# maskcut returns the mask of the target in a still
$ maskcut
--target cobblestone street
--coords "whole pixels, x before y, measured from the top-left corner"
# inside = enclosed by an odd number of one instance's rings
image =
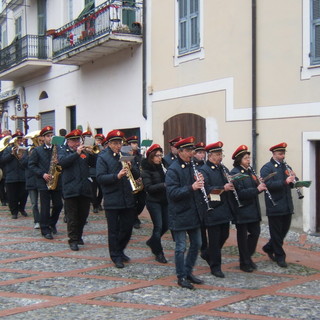
[[[147,211],[141,215],[142,227],[134,230],[126,254],[132,259],[123,270],[115,268],[109,257],[107,246],[107,227],[103,211],[97,214],[90,213],[89,221],[85,228],[84,240],[85,244],[76,252],[71,251],[67,243],[66,225],[63,221],[63,212],[58,223],[58,233],[53,240],[47,240],[40,236],[40,231],[33,228],[33,220],[30,215],[26,218],[21,216],[16,220],[12,220],[7,207],[0,207],[0,269],[0,317],[7,320],[30,319],[34,320],[109,319],[125,320],[132,319],[186,319],[190,320],[211,319],[320,319],[320,238],[291,231],[287,237],[285,248],[287,255],[288,268],[280,268],[263,253],[261,248],[268,237],[268,228],[262,224],[262,233],[254,259],[259,269],[252,273],[246,273],[239,270],[234,228],[223,250],[223,268],[226,278],[222,279],[212,276],[206,262],[199,257],[194,274],[206,282],[202,285],[196,285],[196,290],[183,289],[177,285],[173,256],[174,245],[169,232],[165,235],[164,246],[168,264],[158,264],[145,243],[151,232],[151,224]]]

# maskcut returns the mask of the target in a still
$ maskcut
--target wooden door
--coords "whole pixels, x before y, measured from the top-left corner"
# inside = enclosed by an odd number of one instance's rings
[[[191,136],[194,136],[196,140],[196,143],[201,141],[206,143],[206,127],[205,118],[195,114],[189,113],[182,113],[184,114],[179,114],[172,117],[167,120],[164,124],[164,132],[163,130],[164,137],[164,150],[165,154],[169,152],[169,146],[168,141],[178,136],[182,136],[184,138]]]

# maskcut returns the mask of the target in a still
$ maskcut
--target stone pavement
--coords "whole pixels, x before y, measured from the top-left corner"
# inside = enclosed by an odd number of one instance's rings
[[[320,319],[320,238],[290,231],[286,242],[287,260],[289,264],[287,269],[280,268],[263,253],[261,248],[268,236],[268,228],[262,224],[262,234],[254,260],[258,266],[258,270],[252,273],[245,273],[239,270],[234,228],[223,250],[223,270],[226,275],[225,279],[214,278],[205,262],[200,257],[193,273],[205,281],[205,284],[196,286],[196,290],[181,289],[176,282],[173,254],[174,244],[169,233],[165,234],[164,247],[169,263],[165,265],[157,263],[145,243],[151,232],[151,226],[147,211],[142,214],[143,228],[134,231],[126,253],[133,259],[124,269],[116,269],[108,256],[107,241],[107,229],[104,213],[90,214],[88,223],[85,228],[84,244],[78,252],[71,251],[67,244],[66,225],[61,218],[58,225],[58,234],[54,240],[46,240],[40,236],[40,231],[33,229],[33,219],[20,216],[17,220],[12,220],[7,207],[0,207],[0,318],[9,320],[24,319],[40,320],[117,319],[156,319],[160,320],[183,319],[187,320],[214,319]]]

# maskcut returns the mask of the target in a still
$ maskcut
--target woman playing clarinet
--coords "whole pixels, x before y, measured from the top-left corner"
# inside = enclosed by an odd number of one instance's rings
[[[242,206],[235,206],[233,222],[235,224],[237,232],[237,241],[239,253],[240,269],[245,272],[253,272],[253,270],[257,269],[257,265],[252,260],[252,256],[255,252],[260,233],[260,228],[261,214],[258,196],[260,192],[267,190],[266,185],[260,181],[253,170],[250,166],[250,153],[246,145],[240,145],[235,151],[232,156],[234,169],[231,172],[231,176],[240,173],[248,177],[243,179],[235,180],[234,185],[237,191],[238,196]]]

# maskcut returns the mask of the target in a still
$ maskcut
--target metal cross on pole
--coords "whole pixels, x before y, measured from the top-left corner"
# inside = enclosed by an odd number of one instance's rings
[[[28,105],[29,104],[25,103],[23,104],[24,114],[23,116],[19,116],[13,115],[9,118],[12,120],[14,120],[21,119],[24,123],[24,128],[25,134],[27,134],[29,127],[28,122],[33,119],[37,120],[38,122],[41,118],[42,117],[38,114],[35,116],[28,116],[27,113]]]

